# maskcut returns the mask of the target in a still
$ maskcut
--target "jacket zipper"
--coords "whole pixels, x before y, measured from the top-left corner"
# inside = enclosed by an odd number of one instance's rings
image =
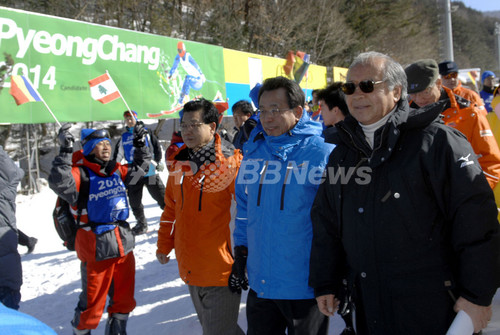
[[[266,161],[265,165],[262,170],[261,172],[261,176],[259,182],[259,186],[257,202],[257,206],[260,206],[260,203],[263,179],[264,179],[265,175],[268,165],[268,161]]]
[[[289,174],[291,169],[292,169],[291,163],[290,161],[287,165],[287,168],[283,185],[282,184],[282,189],[280,203],[280,210],[283,210],[284,208],[284,204],[285,190]]]
[[[360,147],[356,145],[353,135],[344,127],[341,125],[339,125],[339,129],[340,128],[350,137],[351,141],[351,142],[356,149],[361,152],[366,156],[364,157],[368,157],[367,153],[361,148]]]
[[[185,173],[184,171],[181,177],[180,183],[181,189],[181,209],[183,209],[184,199],[183,186],[183,182],[185,174]]]
[[[205,175],[203,175],[200,179],[199,184],[200,182],[200,189],[199,204],[199,208],[198,208],[200,212],[202,209],[202,198],[203,190]]]
[[[368,155],[363,149],[356,145],[353,135],[344,127],[340,126],[338,127],[340,128],[349,136],[354,147],[361,152],[370,160],[371,160],[373,156],[375,151],[381,148],[382,144],[382,140],[380,142],[379,140],[379,143],[377,147],[372,149],[372,151],[371,155]],[[382,139],[384,134],[386,127],[384,126],[381,133],[380,138]],[[360,164],[356,165],[359,166],[359,165]]]

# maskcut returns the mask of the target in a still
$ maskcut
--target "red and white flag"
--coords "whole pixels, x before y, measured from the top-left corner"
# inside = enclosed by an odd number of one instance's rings
[[[98,77],[88,81],[90,88],[91,97],[95,100],[99,101],[104,104],[108,103],[116,99],[121,97],[120,93],[117,87],[108,73],[103,74]]]

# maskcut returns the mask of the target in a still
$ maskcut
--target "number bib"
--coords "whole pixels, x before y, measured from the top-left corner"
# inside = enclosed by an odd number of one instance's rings
[[[125,185],[122,181],[120,176],[116,171],[111,177],[101,177],[89,169],[89,183],[90,181],[89,196],[87,207],[88,217],[90,222],[101,223],[110,223],[127,219],[129,215],[129,210]]]

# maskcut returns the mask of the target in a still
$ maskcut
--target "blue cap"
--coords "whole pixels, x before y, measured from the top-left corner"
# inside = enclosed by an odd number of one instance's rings
[[[259,108],[259,105],[258,101],[259,91],[262,85],[263,84],[257,83],[251,90],[249,94],[249,96],[251,99],[253,103],[256,108]]]
[[[496,77],[495,73],[491,71],[485,71],[482,75],[482,83],[484,83],[484,80],[489,77]]]
[[[111,145],[111,140],[110,140],[108,131],[104,129],[97,130],[89,128],[90,129],[81,129],[81,141],[83,148],[83,155],[86,156],[90,154],[93,150],[97,144],[104,140],[108,140]]]

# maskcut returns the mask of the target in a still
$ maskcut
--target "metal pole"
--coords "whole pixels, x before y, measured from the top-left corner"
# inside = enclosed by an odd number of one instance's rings
[[[33,194],[34,193],[32,187],[33,186],[34,186],[32,181],[31,164],[30,146],[29,139],[29,134],[28,125],[25,125],[26,132],[27,152],[27,156],[28,172],[29,192],[29,194]]]
[[[40,172],[39,157],[39,153],[38,140],[37,133],[36,129],[34,125],[31,125],[33,130],[34,136],[34,141],[35,163],[36,171],[35,169],[36,174],[35,183],[36,187],[36,191],[39,192],[37,181],[40,179]]]
[[[495,22],[495,34],[497,37],[497,52],[498,66],[499,71],[500,69],[500,24],[499,22]]]
[[[452,28],[451,11],[451,7],[450,0],[442,0],[442,4],[444,9],[444,56],[446,60],[454,61],[453,45]]]

